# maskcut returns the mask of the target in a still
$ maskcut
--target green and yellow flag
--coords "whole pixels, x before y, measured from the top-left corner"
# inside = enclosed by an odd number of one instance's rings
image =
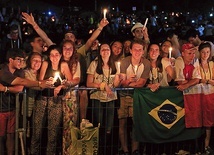
[[[135,89],[134,94],[134,113],[133,117],[134,123],[134,136],[136,140],[141,142],[158,143],[174,142],[181,141],[198,138],[202,132],[201,128],[189,129],[185,128],[185,118],[184,120],[185,114],[184,109],[183,92],[179,91],[174,87],[163,87],[155,92],[149,91],[151,90],[147,88]]]

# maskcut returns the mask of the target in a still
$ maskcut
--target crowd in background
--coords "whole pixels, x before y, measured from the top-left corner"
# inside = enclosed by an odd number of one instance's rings
[[[139,147],[139,142],[133,141],[131,150],[128,148],[126,128],[127,128],[127,118],[133,116],[133,91],[118,93],[113,89],[119,87],[127,87],[131,88],[148,87],[151,91],[155,92],[162,86],[176,86],[178,90],[183,91],[188,88],[199,83],[214,85],[213,66],[214,47],[213,42],[213,37],[214,31],[212,18],[203,16],[192,22],[190,15],[178,13],[165,13],[161,12],[156,14],[147,12],[139,15],[133,14],[109,13],[106,18],[90,16],[86,18],[81,18],[76,15],[50,16],[44,15],[38,12],[30,13],[21,12],[17,11],[17,13],[12,12],[10,17],[1,15],[0,53],[1,65],[1,75],[11,74],[7,80],[4,76],[0,77],[0,88],[5,94],[10,93],[18,93],[13,91],[15,86],[22,85],[30,88],[28,96],[31,101],[28,119],[33,127],[29,153],[34,154],[40,154],[41,132],[44,126],[44,121],[48,121],[48,136],[46,154],[56,154],[58,130],[63,123],[63,152],[69,154],[69,147],[73,144],[68,134],[72,125],[77,126],[77,120],[79,119],[87,126],[92,126],[87,117],[87,107],[90,99],[92,103],[93,114],[93,125],[96,126],[100,123],[105,130],[102,134],[107,138],[104,142],[101,138],[101,143],[107,147],[112,130],[115,116],[119,118],[119,136],[121,148],[120,154],[128,155],[130,151],[134,155],[140,154]],[[6,128],[6,121],[1,122],[5,127],[1,126],[1,142],[0,151],[4,151],[5,134],[12,135],[15,131],[12,124],[14,120],[9,120],[10,130]],[[5,102],[2,102],[3,107],[0,112],[1,118],[4,112],[8,112],[8,118],[14,118],[15,105],[10,101],[12,105],[7,106]],[[205,152],[209,153],[213,152],[209,145],[212,124],[211,126],[206,126]],[[13,154],[13,135],[6,138],[7,143],[8,155]],[[89,93],[85,90],[75,91],[69,89],[74,87],[93,88],[99,89]],[[118,115],[114,116],[115,102],[119,103]],[[148,24],[144,25],[146,18],[148,18]],[[24,82],[23,78],[31,81]],[[103,116],[106,109],[108,114]],[[76,92],[80,97],[78,100]],[[19,90],[23,90],[22,86]],[[55,78],[57,72],[57,78]]]

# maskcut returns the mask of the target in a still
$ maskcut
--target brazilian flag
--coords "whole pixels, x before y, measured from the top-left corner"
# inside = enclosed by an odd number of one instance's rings
[[[135,89],[134,94],[133,116],[134,126],[133,131],[135,139],[140,142],[157,143],[161,143],[174,142],[188,140],[197,138],[201,136],[202,132],[201,128],[185,128],[185,118],[184,120],[185,114],[184,107],[183,92],[179,91],[174,87],[160,87],[157,91],[153,92],[147,88],[143,88]]]

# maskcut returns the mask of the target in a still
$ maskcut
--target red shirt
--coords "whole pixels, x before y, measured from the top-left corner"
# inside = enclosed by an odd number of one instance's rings
[[[195,67],[191,64],[187,65],[185,63],[185,66],[183,70],[183,72],[185,79],[189,81],[190,80],[192,79],[193,71]]]

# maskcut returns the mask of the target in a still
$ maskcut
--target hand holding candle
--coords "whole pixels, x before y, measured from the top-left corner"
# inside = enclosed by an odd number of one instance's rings
[[[59,72],[55,72],[54,81],[53,79],[54,83],[57,81],[58,77],[61,83],[63,82],[63,81],[61,77],[60,76]]]
[[[148,19],[147,17],[143,26],[143,30],[144,30],[147,24],[148,20]]]
[[[120,62],[117,62],[118,72],[119,74],[120,72]]]
[[[106,19],[106,17],[107,9],[104,9],[103,11],[104,19]]]
[[[172,47],[170,47],[169,50],[169,58],[173,57],[171,55],[172,51]]]
[[[136,64],[134,67],[134,73],[136,76],[138,67]]]

